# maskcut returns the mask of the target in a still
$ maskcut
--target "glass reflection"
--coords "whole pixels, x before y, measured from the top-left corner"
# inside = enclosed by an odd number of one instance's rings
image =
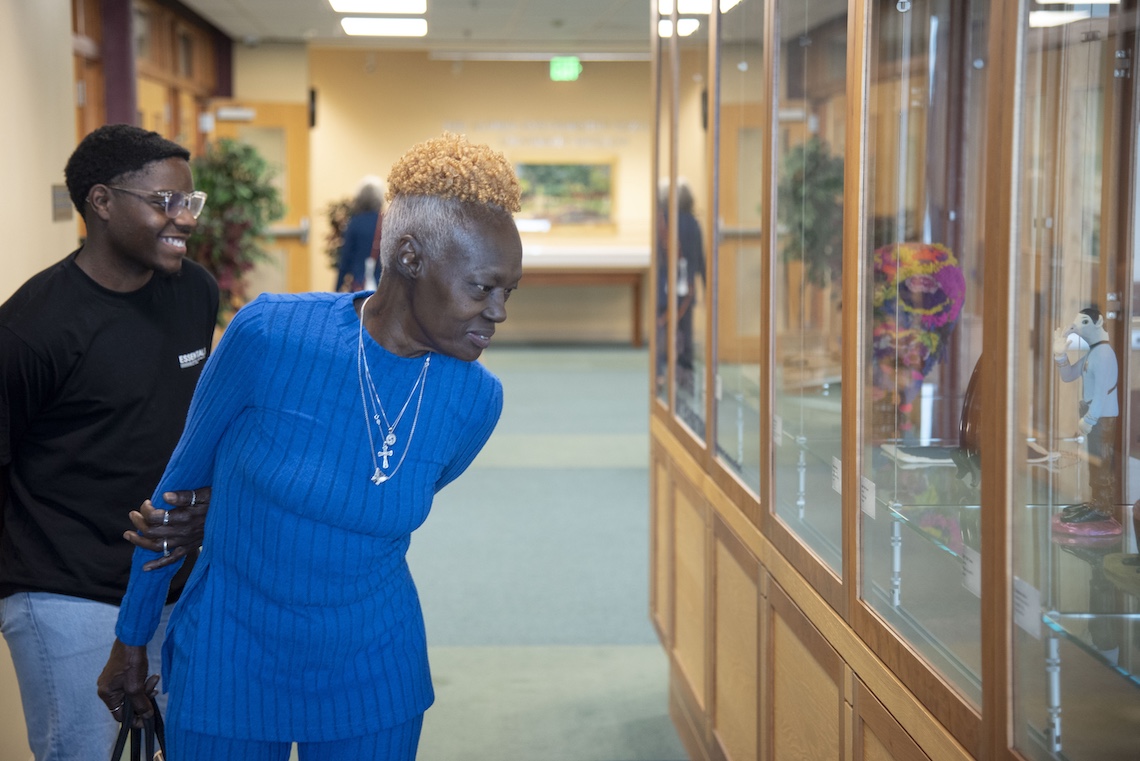
[[[717,307],[716,356],[716,452],[719,460],[756,494],[760,487],[760,333],[763,323],[759,293],[763,260],[762,237],[763,225],[762,201],[766,162],[764,127],[763,3],[759,0],[745,0],[722,14],[720,31],[719,210],[717,223],[716,278]]]
[[[1138,489],[1135,447],[1140,437],[1135,413],[1124,419],[1137,397],[1123,393],[1137,386],[1131,370],[1140,367],[1137,272],[1134,225],[1137,160],[1132,53],[1137,26],[1134,8],[1122,11],[1118,4],[1042,8],[1028,15],[1018,138],[1021,195],[1015,208],[1019,247],[1014,356],[1018,435],[1027,457],[1015,476],[1011,516],[1012,550],[1014,745],[1025,758],[1098,761],[1136,758],[1135,717],[1140,714],[1140,577],[1134,540]]]
[[[658,95],[657,128],[656,186],[659,190],[656,200],[654,239],[654,304],[655,324],[654,361],[655,365],[654,386],[656,398],[663,404],[668,404],[669,310],[669,273],[670,263],[668,213],[670,200],[668,191],[671,174],[672,118],[675,88],[673,47],[675,40],[671,37],[662,37],[657,42],[657,91]],[[660,19],[668,19],[666,14]]]
[[[987,3],[938,0],[923,4],[882,1],[875,4],[870,37],[870,77],[867,103],[865,189],[866,341],[864,467],[860,500],[863,595],[871,607],[969,700],[980,704],[980,473],[976,436],[980,411],[976,390],[981,347],[983,192]]]
[[[679,60],[677,142],[677,173],[674,187],[676,224],[672,226],[676,278],[674,292],[676,314],[673,335],[675,346],[674,382],[674,412],[677,418],[699,438],[705,438],[706,367],[707,363],[706,338],[708,309],[706,291],[705,234],[710,228],[711,199],[705,197],[709,186],[706,163],[708,144],[708,69],[709,47],[708,24],[707,17],[700,19],[696,31],[678,40]]]
[[[845,0],[781,3],[779,53],[782,74],[778,106],[775,281],[774,296],[774,406],[775,513],[838,574],[842,566],[842,504],[839,489],[843,419],[841,406],[843,210],[847,9]]]

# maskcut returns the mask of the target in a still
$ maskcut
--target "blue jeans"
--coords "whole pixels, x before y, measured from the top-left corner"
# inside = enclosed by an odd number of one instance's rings
[[[96,693],[96,682],[110,654],[119,607],[103,603],[51,593],[18,593],[0,600],[0,629],[10,649],[20,690],[30,746],[36,761],[90,761],[109,757],[119,727]],[[161,646],[171,606],[167,606],[159,630],[148,646],[149,667],[152,674],[160,671]],[[165,695],[159,693],[159,705],[165,710]]]

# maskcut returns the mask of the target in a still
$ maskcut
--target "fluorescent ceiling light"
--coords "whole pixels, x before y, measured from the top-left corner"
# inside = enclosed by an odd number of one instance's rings
[[[416,37],[426,36],[428,29],[426,20],[421,18],[346,17],[341,20],[342,27],[348,35],[357,36]]]
[[[426,0],[329,0],[331,6],[334,11],[340,13],[419,15],[426,13]]]
[[[678,36],[683,37],[691,36],[699,27],[701,23],[696,19],[686,18],[678,20],[677,31]],[[659,20],[658,29],[659,37],[668,38],[672,36],[673,32],[673,28],[672,21],[667,19]]]
[[[491,61],[504,62],[537,61],[546,62],[563,53],[511,51],[442,51],[432,50],[428,54],[430,60],[469,61]],[[580,61],[605,62],[650,61],[650,53],[610,52],[599,52],[597,53],[573,53]]]
[[[677,6],[679,15],[710,15],[713,0],[678,0]],[[659,15],[668,16],[672,14],[674,0],[658,0]],[[719,8],[721,13],[725,13],[740,3],[742,0],[719,0]]]
[[[1031,11],[1029,15],[1029,26],[1036,28],[1055,27],[1090,18],[1091,14],[1089,11]]]
[[[1112,5],[1119,4],[1120,0],[1093,0],[1092,2],[1076,3],[1070,2],[1070,0],[1035,0],[1037,5],[1048,5],[1052,4],[1063,5],[1068,5],[1072,4],[1081,5]]]

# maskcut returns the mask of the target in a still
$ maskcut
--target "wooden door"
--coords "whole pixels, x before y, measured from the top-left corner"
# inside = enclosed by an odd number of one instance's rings
[[[756,179],[761,171],[764,144],[762,110],[759,104],[722,104],[719,218],[717,228],[717,356],[720,361],[756,365],[760,360],[760,331],[764,328],[761,310],[762,221],[761,198],[763,183]]]
[[[259,266],[246,275],[247,293],[252,298],[263,292],[300,292],[312,289],[311,256],[309,241],[309,171],[309,110],[306,104],[269,103],[250,101],[220,101],[212,103],[210,111],[214,124],[211,139],[229,138],[253,146],[277,171],[274,181],[277,185],[285,205],[285,217],[271,228],[273,237],[267,246],[272,260]]]

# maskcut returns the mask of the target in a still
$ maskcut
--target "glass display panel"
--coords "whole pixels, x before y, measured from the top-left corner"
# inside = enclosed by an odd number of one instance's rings
[[[969,701],[981,704],[980,556],[979,515],[981,474],[977,447],[978,401],[976,376],[982,345],[982,293],[984,132],[988,3],[939,0],[923,3],[891,2],[874,3],[869,38],[870,63],[867,100],[864,237],[865,303],[864,422],[860,506],[862,596],[879,617]]]
[[[669,36],[659,36],[657,43],[657,148],[655,185],[657,189],[654,236],[654,278],[655,282],[654,303],[655,324],[654,363],[655,367],[654,382],[655,396],[662,404],[669,405],[668,367],[669,345],[669,274],[670,263],[668,213],[670,200],[669,189],[671,182],[672,115],[675,89],[673,39]],[[663,22],[669,21],[668,32],[673,31],[669,14],[658,14],[658,29],[662,28]]]
[[[716,247],[716,349],[715,366],[716,452],[718,459],[757,495],[760,487],[760,332],[766,321],[762,320],[760,290],[763,258],[762,241],[763,228],[762,199],[766,160],[763,96],[765,75],[763,58],[764,10],[762,0],[744,0],[721,15],[718,196],[719,204]]]
[[[675,235],[676,284],[674,292],[676,312],[673,334],[675,343],[674,386],[674,415],[701,440],[705,437],[707,344],[706,337],[708,308],[706,292],[708,239],[712,204],[709,196],[708,158],[709,34],[707,16],[689,18],[682,14],[677,21],[679,39],[678,118],[676,128],[677,152],[677,174],[674,180],[676,225],[671,228]]]
[[[1140,707],[1140,559],[1136,553],[1134,504],[1140,496],[1137,417],[1133,408],[1140,366],[1135,211],[1137,156],[1133,61],[1137,22],[1134,7],[1123,12],[1118,4],[1059,6],[1039,4],[1027,15],[1017,137],[1016,274],[1012,363],[1016,405],[1011,523],[1014,747],[1026,758],[1095,761],[1136,758],[1140,750],[1136,730]]]
[[[842,505],[839,487],[843,426],[841,399],[844,144],[846,131],[847,0],[786,0],[779,4],[777,179],[774,214],[776,225],[772,326],[775,363],[773,378],[774,400],[773,421],[775,512],[836,574],[842,571]]]

